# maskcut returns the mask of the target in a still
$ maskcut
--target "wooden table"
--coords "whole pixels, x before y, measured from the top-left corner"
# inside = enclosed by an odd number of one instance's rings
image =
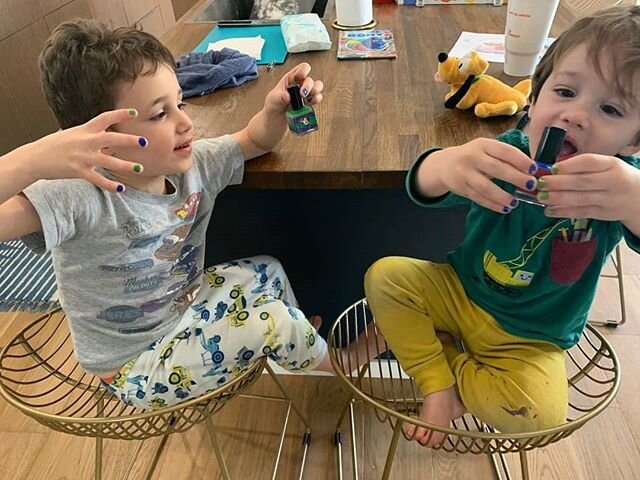
[[[445,84],[434,83],[438,52],[449,51],[462,30],[495,33],[503,32],[506,7],[459,5],[421,8],[390,4],[374,6],[374,15],[380,28],[393,28],[399,57],[395,60],[343,61],[336,60],[337,31],[328,27],[333,43],[332,50],[289,55],[287,61],[270,72],[260,66],[260,77],[237,88],[223,89],[205,97],[188,99],[187,112],[191,115],[198,137],[216,136],[241,129],[261,106],[265,95],[287,70],[303,60],[311,64],[313,76],[325,82],[325,99],[317,108],[320,130],[300,138],[288,134],[276,151],[247,163],[243,188],[226,189],[217,201],[207,240],[206,265],[266,252],[282,261],[305,312],[323,314],[326,329],[343,308],[363,295],[362,278],[369,265],[382,256],[403,255],[441,261],[462,237],[465,209],[424,210],[410,203],[403,187],[406,170],[419,152],[433,145],[450,146],[481,136],[493,137],[516,124],[516,118],[478,120],[472,113],[444,109]],[[176,56],[192,50],[213,26],[180,23],[163,39]],[[518,80],[504,76],[499,65],[492,65],[489,72],[512,84]],[[202,6],[200,2],[183,18],[188,18]]]
[[[478,120],[472,113],[445,109],[443,98],[448,89],[444,84],[434,82],[438,52],[449,51],[462,30],[495,33],[504,32],[506,8],[487,5],[462,5],[417,7],[378,3],[373,9],[379,28],[393,28],[398,56],[396,60],[340,61],[336,60],[337,31],[326,22],[333,44],[331,50],[288,55],[287,61],[269,73],[262,65],[259,69],[260,78],[240,87],[217,91],[205,97],[189,99],[187,112],[192,116],[198,137],[216,136],[241,129],[262,105],[265,95],[288,69],[303,61],[311,63],[313,76],[325,82],[325,98],[316,111],[320,126],[319,132],[300,138],[288,135],[275,152],[248,164],[244,186],[251,188],[372,188],[401,186],[406,169],[419,152],[435,144],[445,146],[461,143],[479,136],[493,137],[514,125],[514,119]],[[183,54],[195,47],[211,28],[213,24],[188,24],[181,22],[165,36],[165,42],[175,55]],[[489,73],[513,85],[519,80],[502,74],[502,65],[491,65]],[[190,11],[197,11],[201,2]]]

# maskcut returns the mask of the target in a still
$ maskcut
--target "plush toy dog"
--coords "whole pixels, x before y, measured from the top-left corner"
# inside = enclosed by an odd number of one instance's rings
[[[476,52],[473,51],[461,58],[449,56],[445,53],[438,54],[439,66],[434,80],[445,82],[451,87],[450,91],[445,97],[445,107],[465,110],[475,106],[474,111],[475,115],[481,118],[506,115],[513,115],[524,108],[531,90],[531,79],[526,79],[511,87],[494,77],[484,74],[490,64]]]

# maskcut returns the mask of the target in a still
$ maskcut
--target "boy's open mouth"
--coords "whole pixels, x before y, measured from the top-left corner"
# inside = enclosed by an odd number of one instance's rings
[[[179,151],[184,150],[191,146],[191,140],[189,140],[189,141],[174,148],[174,151]]]
[[[566,137],[561,148],[559,153],[556,158],[556,161],[561,161],[566,159],[576,154],[578,150],[576,146],[575,147],[575,142],[572,138]]]

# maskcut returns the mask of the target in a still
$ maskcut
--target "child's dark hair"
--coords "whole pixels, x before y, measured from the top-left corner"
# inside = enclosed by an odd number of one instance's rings
[[[542,87],[559,61],[568,51],[577,46],[583,44],[587,46],[589,58],[597,73],[602,76],[601,60],[608,57],[612,59],[615,73],[615,83],[614,87],[617,94],[633,105],[638,106],[638,99],[634,97],[633,87],[636,74],[640,71],[640,6],[620,6],[599,11],[590,16],[580,19],[566,31],[562,33],[550,47],[538,65],[532,79],[533,83],[531,98],[534,102],[539,94]]]
[[[123,83],[132,82],[140,75],[152,74],[163,64],[175,70],[174,58],[170,52],[160,41],[150,34],[128,27],[112,29],[98,22],[85,19],[76,19],[60,24],[46,41],[39,58],[42,85],[47,100],[56,117],[61,128],[68,128],[82,124],[99,114],[114,108],[116,101],[115,97],[118,86]]]

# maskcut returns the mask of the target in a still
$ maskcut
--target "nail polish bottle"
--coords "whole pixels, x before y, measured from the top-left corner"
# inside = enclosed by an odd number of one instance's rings
[[[547,126],[544,130],[534,158],[537,168],[534,176],[538,178],[551,174],[551,168],[555,162],[564,142],[566,130],[558,127],[551,126]],[[537,188],[532,190],[527,190],[517,187],[513,197],[528,203],[544,207],[545,205],[539,202],[537,198],[538,192]]]
[[[303,135],[312,131],[318,130],[317,120],[313,108],[304,104],[303,100],[300,93],[300,86],[295,84],[287,87],[291,100],[291,109],[286,112],[287,121],[290,131],[296,135]]]

